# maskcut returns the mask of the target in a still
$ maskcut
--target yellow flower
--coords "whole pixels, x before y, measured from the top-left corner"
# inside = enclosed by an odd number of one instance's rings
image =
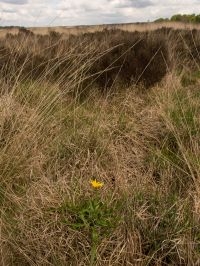
[[[102,187],[104,184],[102,182],[98,182],[95,178],[94,180],[91,180],[90,183],[91,184],[93,188],[97,189]]]

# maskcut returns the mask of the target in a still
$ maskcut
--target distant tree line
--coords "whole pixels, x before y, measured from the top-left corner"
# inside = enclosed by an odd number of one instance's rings
[[[160,18],[154,21],[157,22],[169,22],[167,21],[175,22],[192,23],[200,23],[200,14],[176,14],[174,15],[170,18]]]
[[[0,29],[25,29],[25,27],[20,26],[16,26],[12,25],[10,26],[0,26]]]

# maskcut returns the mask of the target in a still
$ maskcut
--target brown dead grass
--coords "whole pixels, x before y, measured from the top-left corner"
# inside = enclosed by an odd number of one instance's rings
[[[190,73],[194,79],[188,79],[185,73],[186,69],[176,69],[180,62],[174,57],[173,65],[160,83],[147,90],[140,84],[136,86],[134,82],[128,86],[116,84],[114,89],[103,92],[94,86],[83,98],[80,94],[79,86],[94,53],[94,48],[89,46],[84,53],[75,53],[71,48],[66,58],[72,58],[76,71],[71,71],[71,77],[60,87],[60,79],[52,81],[44,76],[34,79],[29,75],[26,80],[20,75],[24,69],[24,64],[19,65],[18,72],[8,72],[6,78],[1,71],[0,120],[0,242],[0,263],[5,266],[16,265],[84,265],[114,266],[127,265],[199,265],[199,260],[199,147],[199,83],[198,72],[191,61]],[[95,199],[102,204],[94,225],[88,217],[95,214],[87,206]],[[105,183],[99,193],[94,193],[89,183],[93,177]],[[91,232],[95,228],[99,238],[95,245],[95,258],[93,261],[91,253],[94,248]],[[19,52],[24,51],[31,42],[27,38],[27,45],[19,46]],[[62,58],[56,49],[57,65]],[[104,230],[109,218],[113,225]],[[83,218],[91,222],[83,226]],[[177,55],[172,48],[170,57]],[[185,60],[188,60],[188,54],[184,53]],[[50,67],[47,74],[52,74]],[[60,50],[64,47],[60,44]]]
[[[35,27],[28,28],[35,34],[48,34],[50,30],[51,31],[55,31],[65,35],[77,35],[85,33],[91,33],[100,32],[106,29],[110,30],[115,29],[119,29],[132,32],[137,31],[141,32],[148,31],[152,31],[163,28],[164,27],[183,30],[190,30],[195,29],[200,30],[200,25],[196,24],[183,23],[179,22],[169,22],[157,23],[151,22],[153,23],[130,23],[126,24],[100,25],[84,26],[64,27],[66,26],[60,27],[43,27],[33,28]]]
[[[132,32],[137,31],[141,32],[148,31],[152,31],[163,28],[164,27],[183,30],[190,30],[195,29],[200,30],[200,25],[191,23],[173,22],[164,22],[160,23],[151,22],[147,23],[134,23],[120,24],[102,25],[80,26],[73,26],[41,27],[29,27],[28,29],[32,31],[35,34],[44,35],[49,34],[50,31],[55,31],[61,34],[64,34],[63,38],[72,34],[77,35],[85,33],[91,33],[100,32],[106,29],[110,30],[115,29],[119,29]],[[1,29],[0,32],[0,38],[1,38],[5,37],[7,33],[16,34],[18,34],[19,30],[20,29],[13,27],[15,28]]]

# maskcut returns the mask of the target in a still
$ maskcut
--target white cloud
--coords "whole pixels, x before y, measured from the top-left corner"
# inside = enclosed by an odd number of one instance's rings
[[[93,1],[89,0],[36,0],[32,1],[28,0],[0,0],[0,16],[2,25],[17,25],[32,26],[45,25],[43,26],[52,25],[73,25],[94,24],[98,24],[124,22],[137,22],[153,20],[159,17],[168,17],[176,13],[194,13],[198,10],[200,10],[200,0],[179,0],[181,1],[173,0],[167,0],[163,1],[159,0],[97,0]]]
[[[0,0],[0,2],[11,4],[18,5],[23,5],[27,3],[29,1],[27,0]]]

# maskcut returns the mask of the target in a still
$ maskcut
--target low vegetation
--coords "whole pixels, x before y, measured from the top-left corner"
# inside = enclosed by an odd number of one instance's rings
[[[16,265],[114,265],[199,265],[200,261],[200,146],[200,94],[198,89],[200,82],[199,56],[200,50],[199,31],[176,30],[165,28],[150,32],[128,32],[120,30],[105,30],[101,32],[67,36],[52,31],[49,35],[35,35],[28,30],[24,30],[15,35],[9,34],[0,40],[0,80],[1,84],[0,105],[0,232],[0,264],[5,266]]]

